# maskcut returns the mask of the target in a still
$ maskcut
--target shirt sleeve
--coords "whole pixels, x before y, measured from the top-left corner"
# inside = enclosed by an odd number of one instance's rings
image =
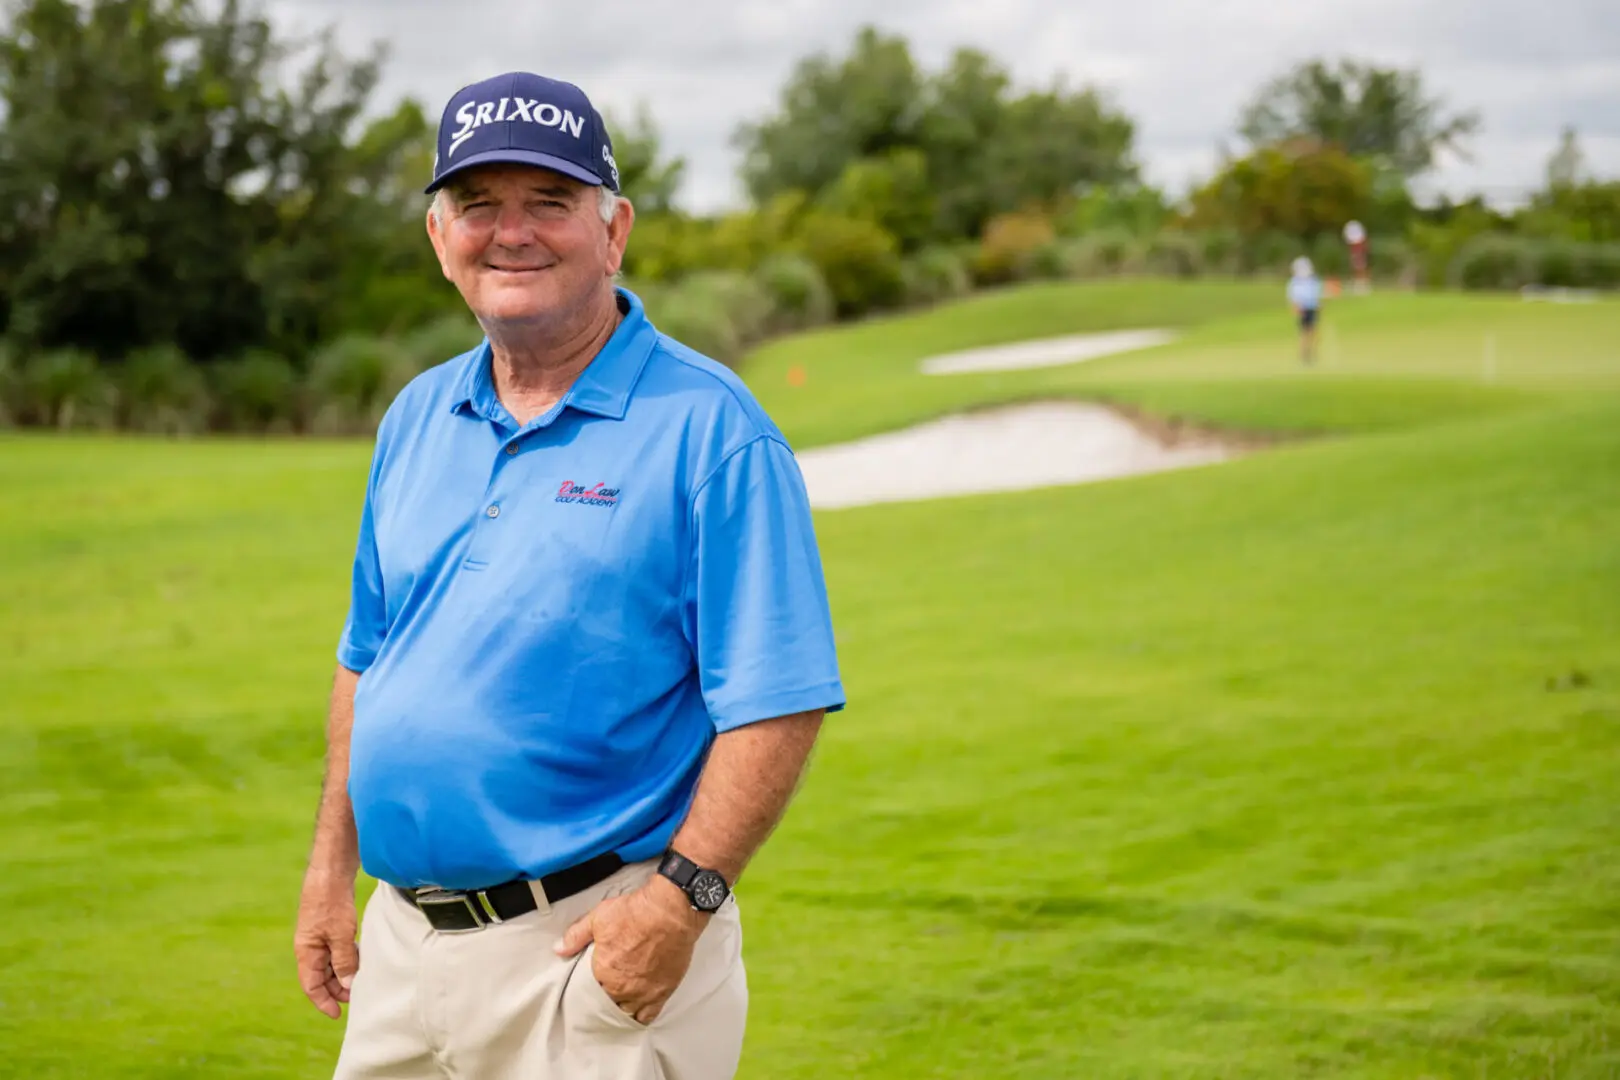
[[[350,604],[338,645],[337,660],[344,667],[356,672],[364,672],[374,660],[385,636],[387,623],[383,579],[374,526],[374,504],[378,462],[381,456],[380,447],[373,464],[363,505],[352,570]]]
[[[803,479],[790,450],[776,438],[761,436],[733,453],[699,486],[692,504],[693,554],[685,600],[703,696],[716,729],[722,732],[760,720],[817,709],[840,710],[846,703],[839,672],[825,584]]]

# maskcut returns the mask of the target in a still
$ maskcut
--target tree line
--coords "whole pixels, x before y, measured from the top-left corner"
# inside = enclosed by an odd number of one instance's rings
[[[1377,275],[1422,286],[1620,285],[1620,185],[1586,176],[1574,132],[1566,132],[1543,189],[1523,208],[1503,213],[1479,198],[1419,204],[1410,191],[1442,153],[1465,150],[1481,119],[1431,96],[1418,73],[1345,60],[1309,60],[1261,85],[1234,125],[1237,144],[1207,181],[1177,196],[1143,182],[1133,121],[1100,89],[1063,82],[1021,91],[995,57],[962,47],[934,72],[918,64],[904,38],[866,27],[842,54],[803,58],[770,108],[735,132],[749,208],[716,215],[686,214],[677,199],[685,162],[666,153],[648,113],[609,119],[625,190],[639,210],[625,273],[663,327],[729,363],[762,336],[877,310],[938,302],[979,287],[1038,277],[1082,278],[1118,274],[1276,274],[1303,251],[1333,274],[1345,269],[1339,230],[1352,217],[1369,225]],[[434,127],[423,105],[408,99],[381,113],[370,106],[385,55],[344,56],[329,34],[300,40],[278,35],[263,11],[241,0],[20,0],[0,27],[0,422],[58,426],[113,425],[163,430],[366,430],[402,382],[480,339],[421,234]]]

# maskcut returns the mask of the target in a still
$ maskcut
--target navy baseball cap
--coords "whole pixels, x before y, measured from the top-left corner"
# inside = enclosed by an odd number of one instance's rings
[[[575,85],[525,72],[510,72],[464,87],[451,98],[440,119],[432,180],[424,192],[431,195],[457,173],[477,165],[501,163],[525,164],[549,169],[591,185],[605,186],[619,193],[619,174],[604,121],[582,90]]]

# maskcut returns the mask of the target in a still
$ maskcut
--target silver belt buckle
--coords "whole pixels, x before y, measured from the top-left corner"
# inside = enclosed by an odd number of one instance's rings
[[[467,933],[481,930],[492,923],[498,923],[503,921],[495,912],[487,897],[481,892],[472,894],[429,887],[415,891],[415,902],[433,924],[433,920],[426,910],[430,906],[438,908],[462,906],[468,913],[473,925],[464,927],[441,927],[434,923],[434,929],[441,933]],[[479,903],[474,903],[475,895]]]

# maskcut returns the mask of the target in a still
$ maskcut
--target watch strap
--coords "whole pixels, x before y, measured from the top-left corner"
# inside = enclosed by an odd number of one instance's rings
[[[690,886],[700,869],[697,865],[671,848],[664,855],[658,867],[658,873],[670,880],[684,891]]]

